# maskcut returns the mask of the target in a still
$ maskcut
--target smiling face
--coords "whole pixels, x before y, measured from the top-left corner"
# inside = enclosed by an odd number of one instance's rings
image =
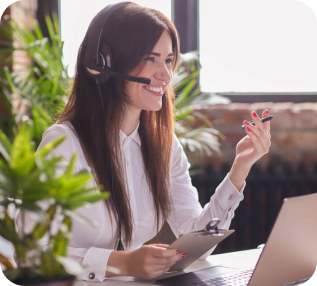
[[[128,111],[140,115],[141,110],[156,111],[160,110],[162,106],[162,98],[165,91],[172,78],[173,74],[174,58],[172,42],[171,38],[168,32],[165,29],[161,36],[151,52],[150,52],[145,56],[141,71],[140,70],[140,66],[130,73],[130,75],[152,79],[150,85],[146,85],[133,82],[127,82],[126,87],[126,92],[129,98]]]

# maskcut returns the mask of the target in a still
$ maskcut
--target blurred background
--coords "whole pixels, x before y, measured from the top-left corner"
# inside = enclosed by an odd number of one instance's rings
[[[207,203],[218,185],[229,171],[235,155],[235,146],[246,133],[240,128],[244,119],[250,120],[250,112],[254,110],[260,114],[266,107],[275,118],[271,123],[272,145],[270,152],[254,165],[248,177],[243,200],[237,210],[231,226],[236,232],[217,247],[214,253],[242,250],[256,247],[266,241],[284,198],[317,192],[317,26],[316,17],[311,9],[303,3],[295,0],[263,0],[259,1],[243,0],[162,0],[158,1],[136,0],[136,3],[160,10],[174,22],[179,32],[182,56],[179,69],[173,83],[177,96],[175,104],[177,111],[176,132],[190,160],[192,180],[198,191],[201,204]],[[94,15],[107,5],[119,1],[49,0],[20,0],[8,7],[1,16],[0,36],[0,128],[13,138],[20,123],[28,119],[34,120],[35,126],[34,143],[38,144],[44,131],[53,123],[66,101],[72,79],[79,46]],[[158,239],[164,242],[173,238],[166,225]],[[11,247],[2,239],[0,243],[0,252],[6,254]]]

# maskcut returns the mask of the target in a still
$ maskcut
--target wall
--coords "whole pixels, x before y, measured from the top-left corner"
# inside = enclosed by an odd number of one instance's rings
[[[245,135],[245,131],[240,128],[244,120],[251,120],[250,116],[250,112],[254,110],[260,115],[265,108],[269,110],[271,115],[275,115],[271,123],[271,138],[272,144],[269,153],[258,161],[257,165],[261,167],[266,167],[271,160],[278,158],[283,161],[288,163],[294,167],[300,163],[302,163],[310,169],[317,161],[317,103],[272,103],[256,103],[252,104],[240,103],[231,103],[227,105],[214,105],[209,108],[208,117],[212,119],[214,123],[214,127],[222,133],[226,138],[220,140],[222,154],[215,154],[210,158],[203,159],[204,164],[212,164],[216,168],[223,163],[231,163],[235,155],[235,147],[241,138]]]

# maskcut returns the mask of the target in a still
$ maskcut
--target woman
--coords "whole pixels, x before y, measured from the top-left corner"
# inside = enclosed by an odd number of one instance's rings
[[[100,281],[116,275],[126,275],[148,279],[154,278],[164,273],[175,263],[187,255],[164,245],[142,245],[155,236],[166,220],[176,236],[192,231],[203,229],[210,220],[216,217],[221,220],[219,227],[227,229],[234,215],[234,211],[243,197],[244,181],[252,165],[270,149],[270,127],[268,122],[262,123],[256,113],[252,112],[251,116],[256,126],[248,124],[246,131],[247,135],[238,143],[234,163],[229,173],[219,186],[208,204],[202,209],[198,201],[196,189],[192,186],[188,171],[188,161],[174,133],[173,92],[169,85],[176,68],[179,54],[179,44],[177,32],[171,21],[158,11],[142,7],[132,3],[115,4],[111,12],[102,10],[92,22],[79,50],[76,75],[68,103],[58,122],[49,128],[44,135],[40,148],[63,134],[68,138],[56,149],[56,154],[62,155],[67,162],[75,151],[79,154],[76,171],[89,166],[95,175],[95,182],[91,182],[92,187],[97,183],[103,186],[103,191],[112,192],[110,199],[79,210],[81,214],[99,223],[99,228],[88,227],[74,221],[68,255],[86,267],[80,278],[85,280]],[[111,70],[121,74],[112,74],[107,66],[112,65]],[[127,79],[124,73],[133,77]],[[262,116],[268,116],[267,109]]]

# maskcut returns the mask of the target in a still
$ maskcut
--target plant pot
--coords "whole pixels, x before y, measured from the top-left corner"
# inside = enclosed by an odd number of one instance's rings
[[[29,279],[18,279],[12,282],[18,285],[29,286],[70,286],[74,284],[76,277],[74,276],[68,275],[70,276],[55,278],[46,278],[40,277]]]

